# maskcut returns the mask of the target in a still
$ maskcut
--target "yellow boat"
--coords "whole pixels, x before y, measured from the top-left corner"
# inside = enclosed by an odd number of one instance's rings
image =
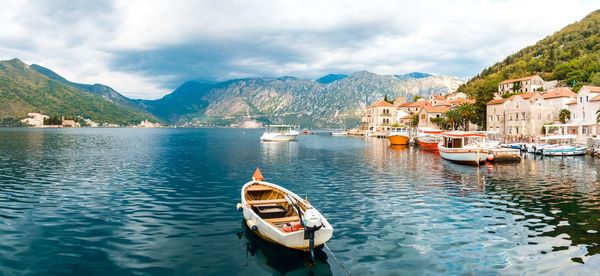
[[[408,130],[409,129],[401,128],[394,128],[388,135],[388,141],[389,139],[391,145],[408,145],[410,141],[410,134]]]

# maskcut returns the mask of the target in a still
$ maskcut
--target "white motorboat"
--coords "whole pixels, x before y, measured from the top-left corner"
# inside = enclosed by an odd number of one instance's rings
[[[438,149],[441,157],[452,162],[464,164],[475,165],[485,161],[488,156],[489,150],[485,147],[483,145],[486,139],[486,134],[479,132],[451,131],[453,132],[446,132],[442,133],[443,140],[438,145]]]
[[[287,125],[267,125],[264,133],[260,138],[261,141],[291,141],[295,140],[299,133],[293,126]]]
[[[288,248],[311,252],[310,256],[314,259],[314,248],[322,245],[332,237],[333,229],[324,216],[305,199],[301,198],[294,193],[278,185],[264,181],[263,176],[257,168],[251,181],[245,184],[241,190],[241,203],[237,204],[237,209],[242,212],[248,228],[265,240]]]

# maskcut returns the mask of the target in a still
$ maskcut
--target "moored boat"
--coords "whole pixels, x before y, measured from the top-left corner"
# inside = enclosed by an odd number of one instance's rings
[[[261,141],[294,141],[299,134],[299,132],[295,130],[293,126],[287,125],[267,125],[264,133],[260,138]]]
[[[587,147],[583,146],[577,146],[574,142],[577,137],[576,135],[556,135],[543,137],[540,140],[544,141],[550,144],[540,149],[541,154],[545,156],[568,156],[585,155]]]
[[[333,131],[329,133],[333,136],[346,136],[348,135],[348,131]]]
[[[264,178],[257,167],[251,181],[243,186],[241,192],[241,202],[237,205],[238,210],[243,212],[244,219],[249,229],[265,240],[288,248],[306,251],[310,251],[310,256],[314,259],[314,248],[322,245],[332,237],[333,229],[324,216],[305,199],[301,198],[294,193],[278,185],[264,181]]]
[[[487,159],[489,151],[481,145],[485,140],[486,136],[484,133],[459,131],[443,132],[442,135],[443,139],[438,146],[440,156],[445,159],[456,163],[472,165],[477,165]]]
[[[444,131],[442,130],[430,128],[419,128],[417,131],[417,135],[416,139],[419,146],[424,149],[429,150],[438,150],[438,144],[442,139],[440,135]]]
[[[410,134],[409,130],[405,128],[394,128],[387,136],[388,140],[389,140],[391,145],[408,145],[410,142],[411,137]]]

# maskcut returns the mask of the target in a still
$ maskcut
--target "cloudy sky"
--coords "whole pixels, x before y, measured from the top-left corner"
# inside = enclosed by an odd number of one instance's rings
[[[349,73],[366,70],[381,74],[397,74],[418,71],[442,75],[452,75],[467,79],[493,63],[583,17],[600,6],[598,1],[576,0],[572,1],[464,0],[446,1],[308,0],[290,1],[286,0],[142,1],[129,0],[119,1],[30,1],[0,0],[0,59],[18,58],[29,64],[35,63],[50,68],[71,81],[107,84],[129,97],[151,99],[160,98],[187,80],[223,80],[242,77],[287,75],[308,78],[317,78],[328,73]]]

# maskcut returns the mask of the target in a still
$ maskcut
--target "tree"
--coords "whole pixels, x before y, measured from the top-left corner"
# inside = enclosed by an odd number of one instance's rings
[[[519,92],[521,88],[521,82],[518,81],[513,83],[512,91],[515,92]]]
[[[455,110],[458,114],[456,115],[460,126],[461,125],[462,125],[464,130],[468,130],[468,127],[470,122],[474,123],[476,122],[478,118],[478,114],[474,105],[470,103],[465,103],[455,108]]]
[[[414,95],[412,99],[413,102],[415,102],[420,99],[423,98],[419,95]]]
[[[417,113],[413,115],[411,120],[411,124],[413,127],[417,127],[419,123],[419,118],[418,113]]]
[[[395,122],[391,124],[391,127],[396,128],[401,127],[400,123],[396,122]]]
[[[384,96],[384,101],[390,103],[392,103],[388,98],[386,93]]]
[[[561,109],[559,113],[559,119],[562,124],[565,124],[570,118],[571,114],[569,110],[567,109]]]
[[[596,111],[596,118],[597,124],[600,124],[600,109]]]
[[[447,127],[447,122],[445,118],[443,117],[434,117],[430,119],[430,122],[435,124],[439,126],[442,129],[446,129]]]

